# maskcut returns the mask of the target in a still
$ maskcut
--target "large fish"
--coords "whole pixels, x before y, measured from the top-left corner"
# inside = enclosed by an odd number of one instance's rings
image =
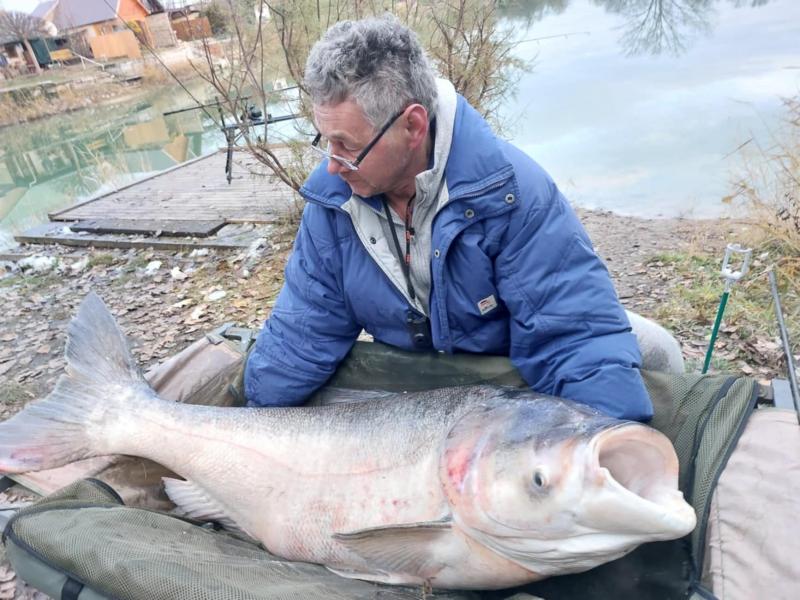
[[[696,515],[677,489],[678,462],[668,438],[643,424],[615,420],[574,403],[529,392],[486,386],[443,389],[354,404],[291,408],[222,408],[179,404],[159,399],[142,377],[112,316],[97,295],[89,294],[70,325],[66,353],[69,367],[51,394],[0,425],[0,471],[10,473],[47,469],[94,455],[129,454],[156,460],[187,480],[164,480],[169,497],[189,515],[219,520],[246,532],[275,554],[290,560],[320,563],[342,576],[395,584],[419,584],[442,588],[495,589],[523,584],[552,575],[583,571],[624,555],[643,542],[679,538],[693,529]]]

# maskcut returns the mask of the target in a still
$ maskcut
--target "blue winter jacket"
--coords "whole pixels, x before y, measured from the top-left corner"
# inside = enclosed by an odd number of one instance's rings
[[[495,137],[485,120],[459,95],[451,149],[445,171],[449,200],[435,217],[432,231],[430,317],[436,351],[506,355],[534,390],[584,402],[616,417],[643,420],[651,418],[653,409],[637,369],[640,359],[638,346],[606,270],[573,211],[548,175],[522,151]],[[301,404],[331,376],[363,328],[378,341],[406,349],[414,349],[405,323],[410,304],[369,255],[342,205],[352,198],[349,186],[337,176],[328,175],[325,162],[313,172],[300,191],[307,201],[291,257],[285,270],[285,284],[251,354],[245,371],[245,394],[250,405],[280,406]],[[377,211],[382,209],[380,197],[352,200],[366,202]]]

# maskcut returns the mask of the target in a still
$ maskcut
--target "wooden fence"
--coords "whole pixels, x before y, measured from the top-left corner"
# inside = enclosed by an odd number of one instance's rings
[[[172,21],[172,27],[175,31],[178,38],[183,41],[188,41],[212,37],[210,24],[206,16],[194,19],[177,19]]]
[[[120,58],[124,57],[137,59],[142,57],[140,45],[134,33],[129,30],[126,30],[97,36],[91,39],[90,43],[93,55],[96,58],[105,59]]]

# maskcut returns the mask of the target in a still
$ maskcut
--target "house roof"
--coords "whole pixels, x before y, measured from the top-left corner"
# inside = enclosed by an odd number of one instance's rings
[[[31,14],[36,17],[44,19],[47,17],[47,13],[58,3],[58,0],[50,0],[48,1],[40,2],[34,9]]]
[[[38,17],[42,19],[46,18],[49,10],[58,4],[58,0],[51,0],[48,2],[42,2],[38,3],[31,13],[34,17]]]
[[[0,34],[0,46],[17,42],[19,41],[16,37],[9,34],[3,35],[5,34]],[[1,48],[0,48],[1,51],[3,49]]]
[[[33,10],[33,15],[53,22],[59,30],[65,30],[114,19],[119,9],[119,0],[50,0],[41,3]]]

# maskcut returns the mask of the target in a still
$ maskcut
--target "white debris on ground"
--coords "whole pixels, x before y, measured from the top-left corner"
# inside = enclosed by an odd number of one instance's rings
[[[183,280],[187,278],[188,274],[184,272],[177,266],[171,269],[170,274],[173,279],[179,280]]]
[[[237,260],[242,260],[242,265],[239,271],[240,276],[244,278],[248,278],[253,268],[263,257],[265,253],[270,247],[267,239],[262,237],[254,240],[243,255],[238,255]]]
[[[144,274],[150,276],[154,275],[160,268],[163,262],[159,260],[154,260],[149,262],[144,269]]]
[[[21,259],[17,262],[17,266],[24,272],[42,273],[46,273],[56,268],[60,259],[54,256],[37,255],[32,256]]]
[[[89,256],[87,255],[81,259],[77,260],[69,266],[70,270],[73,274],[77,274],[83,271],[88,267],[89,263]]]
[[[206,300],[213,302],[220,300],[228,294],[223,290],[214,290],[206,295]]]

